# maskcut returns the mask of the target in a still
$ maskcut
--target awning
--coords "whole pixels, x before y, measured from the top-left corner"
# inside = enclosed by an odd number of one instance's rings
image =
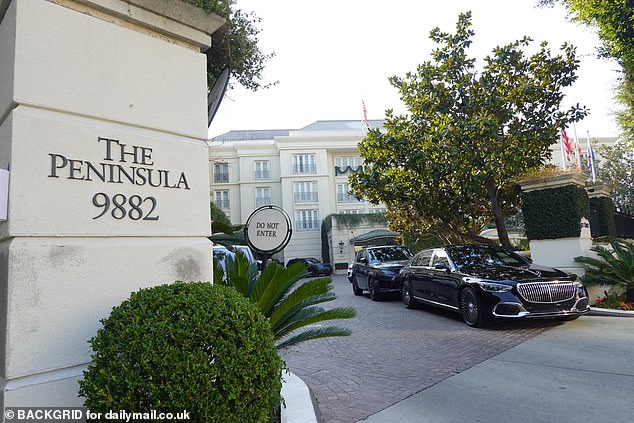
[[[384,229],[377,229],[354,237],[350,239],[351,243],[356,246],[366,246],[389,245],[397,245],[395,238],[401,234]]]

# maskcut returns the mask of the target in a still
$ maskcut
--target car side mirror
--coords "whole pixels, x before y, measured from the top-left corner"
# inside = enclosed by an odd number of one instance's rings
[[[358,263],[366,263],[366,259],[365,257],[361,257],[358,261],[360,262]]]
[[[436,262],[434,266],[435,269],[438,270],[449,270],[446,262]]]

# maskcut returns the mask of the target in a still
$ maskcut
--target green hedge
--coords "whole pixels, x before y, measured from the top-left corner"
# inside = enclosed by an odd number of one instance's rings
[[[598,213],[599,232],[596,236],[601,236],[616,237],[616,226],[614,216],[614,205],[613,200],[609,197],[594,197],[589,200],[590,204]]]
[[[103,417],[109,410],[146,413],[152,410],[168,413],[190,412],[190,422],[243,422],[264,423],[270,421],[272,408],[279,403],[283,363],[277,354],[269,322],[252,302],[230,287],[203,282],[191,283],[178,282],[140,290],[113,310],[97,334],[90,342],[93,349],[92,363],[84,373],[79,392],[85,399],[84,405],[94,413],[101,412]]]
[[[574,237],[580,236],[581,230],[580,222],[583,217],[589,218],[589,202],[587,194],[584,188],[576,185],[566,185],[566,186],[526,192],[522,192],[523,212],[526,235],[529,240],[552,239]]]

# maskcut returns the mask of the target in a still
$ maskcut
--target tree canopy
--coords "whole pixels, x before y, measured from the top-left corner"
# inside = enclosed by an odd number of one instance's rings
[[[226,24],[212,34],[212,46],[207,51],[208,84],[211,88],[226,66],[230,66],[232,79],[244,87],[253,91],[273,85],[275,83],[264,83],[262,79],[266,61],[275,55],[274,53],[264,54],[258,46],[258,36],[261,31],[257,27],[261,20],[253,12],[247,13],[234,7],[236,0],[182,0],[199,7],[208,12],[216,14],[226,19]]]
[[[390,82],[398,91],[409,113],[398,116],[388,109],[384,130],[374,129],[369,131],[358,147],[367,165],[351,177],[351,187],[357,196],[366,197],[373,203],[384,203],[388,208],[388,218],[393,229],[405,232],[422,234],[435,230],[442,238],[452,241],[474,240],[487,222],[495,221],[501,244],[510,245],[503,216],[515,210],[519,200],[515,179],[529,170],[541,166],[550,156],[549,146],[558,140],[558,131],[569,123],[581,119],[588,111],[578,105],[564,111],[559,109],[563,98],[562,89],[575,81],[578,66],[573,45],[564,45],[559,55],[552,55],[546,43],[542,43],[534,54],[527,56],[523,50],[533,45],[528,37],[494,49],[484,60],[484,65],[479,71],[474,59],[466,55],[474,34],[469,13],[459,15],[455,34],[443,32],[438,28],[431,31],[430,38],[438,46],[431,52],[432,59],[419,65],[416,72],[408,72],[405,77],[391,77]]]
[[[622,69],[622,77],[617,92],[616,99],[625,106],[625,110],[617,113],[617,121],[623,132],[630,142],[634,142],[634,0],[539,0],[539,4],[543,6],[552,5],[556,3],[564,4],[570,12],[572,20],[596,27],[603,44],[599,49],[599,56],[615,59]]]
[[[630,212],[634,211],[634,149],[625,142],[618,142],[612,146],[602,146],[598,148],[601,158],[598,169],[598,178],[613,187],[612,198],[616,205],[629,211]]]

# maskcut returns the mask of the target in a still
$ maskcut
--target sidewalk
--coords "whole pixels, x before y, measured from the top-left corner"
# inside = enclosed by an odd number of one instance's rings
[[[455,422],[524,423],[555,421],[559,423],[592,421],[596,423],[633,421],[634,405],[632,398],[634,386],[634,319],[626,317],[585,316],[554,328],[509,350],[439,383],[363,420],[368,423],[451,423]]]

